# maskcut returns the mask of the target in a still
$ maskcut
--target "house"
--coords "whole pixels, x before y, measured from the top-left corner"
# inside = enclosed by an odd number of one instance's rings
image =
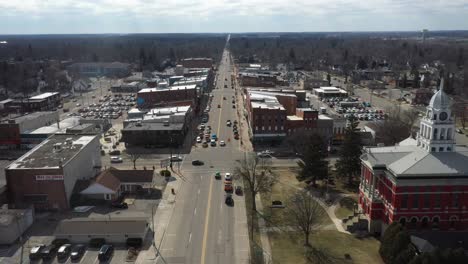
[[[396,221],[404,225],[410,230],[426,230],[430,229],[449,230],[468,230],[468,213],[465,209],[468,205],[468,147],[455,145],[455,119],[451,107],[451,100],[441,86],[440,90],[432,97],[426,111],[420,122],[420,129],[416,139],[408,139],[395,146],[381,147],[367,147],[361,158],[361,181],[359,189],[359,206],[364,216],[368,221],[368,230],[373,233],[383,233],[389,224]]]
[[[72,243],[87,243],[94,238],[101,238],[105,239],[106,243],[119,244],[124,244],[128,238],[137,238],[144,239],[149,229],[148,222],[146,217],[140,216],[135,212],[131,213],[136,216],[113,216],[77,218],[67,219],[60,221],[56,229],[54,234],[57,239],[67,239]]]
[[[85,188],[81,188],[80,194],[92,199],[111,201],[117,199],[122,192],[128,192],[130,193],[135,192],[144,188],[151,188],[153,180],[153,170],[120,170],[112,167],[101,172],[94,181],[90,182],[89,186]]]

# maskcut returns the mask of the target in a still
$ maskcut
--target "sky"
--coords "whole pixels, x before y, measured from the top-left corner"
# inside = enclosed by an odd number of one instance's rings
[[[87,33],[153,33],[242,32],[307,32],[342,31],[409,31],[425,29],[434,30],[468,30],[468,0],[83,0],[0,0],[0,34],[64,34]]]

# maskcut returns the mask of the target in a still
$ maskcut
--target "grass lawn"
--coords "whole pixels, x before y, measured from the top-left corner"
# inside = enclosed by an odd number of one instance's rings
[[[340,219],[346,218],[351,215],[353,214],[353,208],[357,201],[354,197],[344,197],[339,201],[339,205],[335,210],[335,215]]]
[[[378,253],[380,242],[372,237],[360,239],[356,238],[352,235],[341,233],[337,231],[319,231],[311,236],[311,244],[320,249],[328,255],[333,256],[333,260],[329,263],[351,263],[376,264],[383,263]],[[273,263],[285,263],[304,264],[308,263],[304,256],[303,237],[301,233],[270,233],[270,242],[272,247],[273,257]],[[345,254],[349,254],[352,261],[345,261]]]
[[[289,197],[295,192],[299,190],[297,188],[303,189],[307,184],[300,182],[296,179],[296,173],[292,170],[286,170],[285,169],[273,171],[279,175],[279,181],[273,185],[271,194],[263,194],[261,198],[264,209],[264,214],[267,227],[268,226],[288,226],[289,222],[284,212],[286,210],[282,208],[270,208],[271,202],[275,200],[281,200],[286,207]],[[322,224],[323,225],[333,224],[332,223],[325,211],[323,211]]]

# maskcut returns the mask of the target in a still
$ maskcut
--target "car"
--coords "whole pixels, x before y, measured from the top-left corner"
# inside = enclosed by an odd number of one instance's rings
[[[208,118],[207,117],[203,117],[202,119],[203,120],[201,121],[206,123],[208,120]]]
[[[236,108],[235,103],[234,105],[233,103],[232,108]]]
[[[200,166],[204,165],[204,162],[200,160],[193,160],[192,163],[192,165],[196,166]]]
[[[218,108],[221,108],[221,106],[222,105],[218,104]]]
[[[121,151],[119,150],[111,150],[113,151],[109,151],[109,155],[120,155],[121,153]]]
[[[114,251],[114,249],[112,245],[106,244],[101,247],[99,251],[98,256],[99,261],[106,261],[110,259]]]
[[[216,145],[216,140],[212,139],[211,138],[210,145],[213,147],[217,146]]]
[[[239,134],[235,134],[234,137],[234,139],[239,140]]]
[[[225,173],[225,180],[228,181],[232,181],[232,177],[231,173]]]
[[[241,186],[236,186],[235,189],[235,194],[238,195],[242,195],[243,191]]]
[[[463,131],[460,129],[456,129],[456,132],[460,134],[463,134]]]
[[[215,175],[215,179],[221,179],[221,173],[220,172],[216,172]]]
[[[231,194],[227,194],[225,198],[225,203],[230,206],[234,205],[234,201]]]
[[[122,163],[123,161],[124,160],[120,157],[116,156],[112,156],[111,158],[110,156],[110,162],[113,163]]]
[[[44,260],[49,260],[53,258],[57,250],[57,246],[54,244],[52,244],[42,248],[40,252],[41,258]]]
[[[41,252],[44,247],[45,249],[45,245],[44,244],[40,244],[31,248],[29,255],[30,260],[37,260],[41,258]]]
[[[233,124],[229,121],[227,121],[226,124],[227,126],[231,126]]]
[[[199,135],[196,139],[197,144],[198,143],[202,143],[202,139]]]
[[[217,140],[217,135],[216,134],[212,134],[211,137],[211,139]]]
[[[223,97],[223,100],[226,100],[226,97]]]
[[[84,244],[76,244],[78,245],[74,245],[71,250],[70,257],[71,260],[77,260],[81,258],[84,255],[86,248]]]
[[[208,146],[208,144],[209,143],[206,142],[202,143],[202,147],[205,148],[209,147]]]
[[[221,140],[220,142],[220,146],[226,146],[225,141]]]
[[[77,102],[76,107],[80,107],[81,105],[82,104],[78,103]]]
[[[77,99],[76,98],[71,101],[73,102],[77,102]]]
[[[60,247],[57,252],[57,258],[62,260],[68,258],[69,254],[70,256],[71,248],[71,244],[65,244],[61,246]]]
[[[226,185],[225,183],[224,191],[229,193],[233,191],[233,187],[232,184],[228,183]]]
[[[200,126],[200,130],[204,130],[205,128],[205,124],[201,124]]]
[[[233,104],[235,104],[235,100],[233,98],[232,103]]]
[[[180,156],[171,156],[170,159],[172,162],[178,162],[182,161],[182,157]]]
[[[121,209],[128,209],[128,204],[125,202],[119,201],[115,201],[111,203],[111,207]]]

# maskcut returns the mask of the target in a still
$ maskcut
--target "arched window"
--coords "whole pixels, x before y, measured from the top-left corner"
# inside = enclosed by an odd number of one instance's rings
[[[406,222],[406,217],[400,217],[399,222],[402,226],[405,226]]]
[[[434,114],[433,116],[433,120],[437,120],[437,114]]]
[[[422,228],[427,228],[428,226],[429,218],[425,216],[425,217],[422,218],[421,225]]]
[[[452,130],[453,129],[449,128],[447,130],[447,138],[446,136],[447,140],[451,140],[452,138]]]
[[[458,221],[458,217],[456,216],[451,216],[449,219],[449,227],[450,229],[454,229],[456,228],[456,224]]]
[[[434,216],[436,217],[433,217],[432,224],[432,228],[437,229],[439,228],[439,221],[440,221],[438,216]]]
[[[411,225],[411,228],[416,228],[417,226],[418,218],[416,217],[412,217],[410,221]]]

